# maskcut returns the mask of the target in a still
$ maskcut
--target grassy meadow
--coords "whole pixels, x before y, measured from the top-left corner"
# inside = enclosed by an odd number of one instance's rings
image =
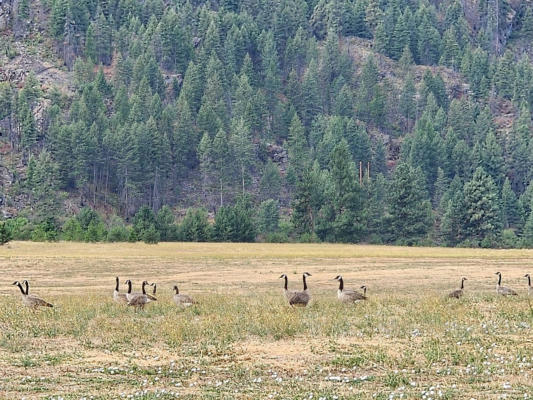
[[[533,399],[533,298],[528,298],[524,273],[533,273],[533,250],[487,250],[310,244],[222,244],[218,243],[102,244],[12,242],[0,248],[0,399],[425,399]],[[113,303],[114,276],[121,277],[121,290],[127,289],[123,282],[129,277],[138,291],[143,279],[158,283],[158,300],[141,312]],[[314,300],[307,309],[292,309],[283,301],[281,273],[289,275],[289,288],[301,288],[301,274],[306,271],[314,275],[307,280]],[[336,300],[337,282],[331,279],[342,273],[347,288],[368,285],[369,301],[345,306]],[[30,279],[31,291],[56,306],[34,312],[22,306],[19,289],[12,285],[13,280]],[[171,301],[174,283],[200,303],[187,309],[178,309]],[[520,295],[505,299],[495,293],[496,271],[502,271],[503,284],[517,290]],[[461,300],[446,299],[446,294],[457,287],[462,276],[467,276],[465,295]]]

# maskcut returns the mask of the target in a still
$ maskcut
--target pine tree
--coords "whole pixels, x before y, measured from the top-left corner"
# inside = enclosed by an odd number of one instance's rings
[[[249,129],[246,125],[243,119],[232,121],[232,132],[230,138],[230,144],[235,161],[237,163],[242,187],[242,194],[245,195],[245,180],[248,174],[249,170],[253,164],[253,146],[251,140]]]
[[[182,93],[179,97],[176,106],[176,119],[171,140],[171,148],[174,155],[175,162],[179,167],[181,175],[187,168],[192,168],[196,163],[196,147],[199,142],[199,135],[196,131],[191,111],[185,95]]]
[[[414,61],[409,45],[406,45],[403,50],[401,56],[399,60],[399,64],[402,70],[405,75],[409,74],[413,64],[414,64]]]
[[[37,129],[34,117],[32,112],[26,100],[23,98],[18,107],[18,113],[17,111],[20,126],[21,138],[21,145],[24,150],[29,151],[33,148],[37,141]]]
[[[404,48],[408,47],[409,41],[409,34],[406,20],[403,14],[399,16],[397,21],[394,27],[390,44],[390,57],[398,61],[402,55]]]
[[[480,166],[475,171],[471,180],[465,184],[464,189],[465,210],[466,214],[465,227],[469,237],[481,241],[486,238],[490,239],[494,239],[500,236],[502,227],[500,208],[497,188],[492,178]]]
[[[305,170],[302,178],[298,181],[296,190],[292,200],[292,211],[291,220],[295,228],[295,231],[299,234],[313,234],[315,227],[315,219],[316,215],[313,206],[313,193],[316,187],[311,170]]]
[[[262,200],[272,199],[276,200],[280,197],[280,193],[282,189],[282,178],[278,166],[269,158],[262,171],[261,178],[259,186],[260,190],[260,196]]]
[[[220,206],[223,206],[224,202],[224,197],[225,187],[228,183],[229,177],[231,176],[232,162],[230,150],[226,133],[222,130],[219,130],[213,140],[211,153],[214,171],[213,171],[218,183],[218,187],[220,199]]]
[[[262,202],[259,207],[258,212],[257,221],[259,232],[264,233],[269,233],[276,232],[279,228],[279,203],[275,200],[269,199]]]
[[[444,211],[440,225],[441,235],[447,245],[454,246],[462,242],[466,236],[466,231],[464,227],[464,222],[466,221],[465,204],[462,190],[458,190],[451,193],[443,207]]]
[[[520,229],[523,224],[523,210],[518,200],[516,195],[512,189],[510,182],[508,178],[506,178],[502,188],[501,199],[503,227],[505,229],[512,228],[516,228]]]
[[[400,95],[399,103],[399,107],[401,114],[405,117],[406,121],[406,128],[408,132],[416,115],[416,90],[413,78],[409,72],[406,79]]]
[[[309,67],[303,78],[302,87],[302,121],[305,127],[310,127],[313,120],[322,110],[322,99],[317,79],[318,77],[317,65],[316,60],[312,59],[309,64]]]
[[[522,18],[522,25],[520,31],[521,36],[522,36],[529,39],[533,38],[533,9],[531,6],[527,6],[524,14]]]
[[[201,103],[202,95],[204,87],[202,74],[201,67],[197,65],[192,61],[190,61],[186,70],[180,95],[180,98],[182,95],[189,105],[191,112],[197,113],[200,107]]]
[[[482,160],[481,165],[483,168],[492,178],[497,187],[501,187],[504,181],[505,167],[505,162],[503,156],[503,151],[496,138],[493,132],[489,131],[482,149],[481,156]]]
[[[514,66],[515,62],[514,57],[511,51],[507,50],[504,54],[503,57],[499,58],[497,66],[493,76],[493,83],[497,90],[499,95],[505,98],[510,99],[512,98],[513,94],[512,80],[508,78],[515,75],[515,71]]]
[[[356,242],[360,240],[364,232],[363,217],[363,202],[361,189],[356,182],[356,178],[355,167],[350,154],[347,142],[343,139],[337,145],[331,154],[330,171],[334,187],[334,197],[333,201],[335,213],[335,219],[333,225],[336,240],[343,242]]]
[[[57,215],[60,215],[62,196],[59,190],[59,176],[58,165],[53,160],[47,151],[42,151],[37,158],[33,158],[29,161],[33,164],[31,171],[29,166],[27,181],[27,186],[29,190],[31,198],[32,218],[38,223],[45,221],[50,218],[56,218]]]
[[[267,100],[267,108],[270,112],[273,110],[276,97],[276,93],[280,90],[279,69],[279,59],[272,31],[262,33],[261,63],[263,82]]]
[[[385,55],[389,55],[390,39],[387,34],[383,21],[379,21],[375,30],[374,37],[373,48],[378,52]]]
[[[363,120],[377,122],[381,120],[385,112],[384,95],[381,87],[379,84],[379,73],[373,57],[369,57],[364,64],[360,79],[361,79],[360,87],[358,91],[357,106],[358,113]]]
[[[197,151],[200,162],[200,169],[202,173],[202,188],[204,199],[207,199],[210,183],[211,174],[213,169],[212,150],[212,144],[208,134],[204,133],[199,143]]]
[[[67,11],[68,7],[68,0],[54,0],[51,11],[50,25],[50,29],[53,36],[57,39],[62,39],[64,31]]]
[[[510,170],[510,176],[513,189],[518,193],[522,193],[529,182],[529,160],[528,141],[531,130],[531,115],[526,105],[523,105],[520,111],[520,115],[513,125],[513,128],[507,138],[506,150],[507,164]]]
[[[383,16],[383,12],[380,7],[380,0],[368,0],[365,12],[365,20],[373,33]]]
[[[444,33],[443,40],[443,47],[442,54],[440,60],[440,64],[448,66],[457,71],[460,63],[461,50],[457,42],[455,28],[451,27]]]
[[[289,129],[288,150],[289,166],[290,170],[289,174],[293,174],[296,179],[299,179],[302,175],[303,171],[307,168],[309,163],[307,151],[308,146],[305,137],[304,128],[296,114],[295,114],[293,118]]]
[[[533,213],[530,213],[528,218],[525,224],[522,238],[522,242],[523,246],[529,248],[533,248]]]
[[[432,220],[431,205],[424,189],[425,183],[421,178],[422,174],[420,169],[416,169],[405,163],[400,163],[396,168],[392,178],[389,195],[392,232],[393,240],[409,243],[417,242],[426,236],[432,224]]]

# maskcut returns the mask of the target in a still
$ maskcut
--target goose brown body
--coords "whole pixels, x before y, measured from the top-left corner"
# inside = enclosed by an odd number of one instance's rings
[[[292,291],[288,290],[288,278],[286,274],[282,274],[279,279],[284,278],[285,281],[284,286],[284,294],[290,306],[295,307],[303,307],[307,306],[311,298],[307,285],[306,281],[306,277],[312,275],[306,272],[303,275],[303,291]]]
[[[26,287],[26,292],[19,281],[17,281],[12,284],[18,286],[21,292],[22,300],[25,306],[30,308],[35,309],[39,307],[53,307],[53,305],[49,303],[37,296],[29,294],[29,282],[25,279],[24,283]]]
[[[127,305],[135,307],[137,309],[143,309],[146,304],[152,301],[158,300],[153,296],[146,293],[145,287],[148,283],[147,281],[143,281],[142,286],[142,293],[131,293],[132,284],[130,280],[127,280],[126,283],[128,286],[128,290],[127,297],[128,301]]]
[[[517,292],[512,289],[501,285],[502,277],[501,273],[497,271],[496,275],[498,275],[498,281],[496,291],[497,289],[497,293],[503,296],[517,295]]]
[[[448,297],[451,298],[456,298],[458,299],[463,296],[464,292],[464,281],[468,279],[464,277],[461,280],[461,284],[460,288],[453,291],[449,293]]]
[[[344,288],[344,284],[343,277],[339,275],[333,279],[339,281],[339,287],[337,292],[338,300],[344,303],[353,303],[365,300],[367,299],[366,294],[366,286],[361,286],[361,288],[365,290],[365,295],[357,291],[352,289],[348,289]]]
[[[193,298],[188,295],[179,293],[179,289],[177,285],[174,285],[173,289],[175,292],[174,297],[173,295],[173,300],[176,305],[186,307],[187,307],[197,303],[196,302]]]

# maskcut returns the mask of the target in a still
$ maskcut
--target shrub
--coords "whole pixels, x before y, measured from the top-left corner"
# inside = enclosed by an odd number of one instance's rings
[[[57,241],[59,238],[59,234],[56,220],[52,217],[49,217],[35,227],[32,232],[31,237],[31,241]]]
[[[154,225],[151,225],[148,229],[144,230],[143,234],[142,235],[142,240],[147,244],[156,244],[159,242],[160,238],[160,234],[158,230],[156,229]]]
[[[268,233],[265,238],[265,242],[270,243],[285,243],[289,242],[289,238],[288,237],[285,233],[281,232],[274,232],[272,233]]]
[[[125,242],[129,240],[131,230],[127,228],[127,227],[123,225],[124,226],[114,226],[109,229],[106,240],[109,242]]]
[[[13,240],[28,240],[31,238],[32,228],[27,218],[21,217],[17,217],[15,218],[9,219],[4,222],[7,228],[8,229]]]
[[[212,237],[212,228],[208,221],[208,215],[206,210],[202,208],[198,209],[189,208],[185,217],[179,227],[179,238],[184,241],[206,242]]]
[[[506,248],[515,248],[520,246],[520,241],[513,230],[511,229],[506,229],[502,232],[501,247]]]
[[[84,240],[88,242],[97,242],[102,241],[106,238],[107,234],[104,223],[101,221],[92,220],[89,224],[86,231],[85,235]]]
[[[276,232],[279,228],[279,206],[278,202],[272,199],[264,201],[260,204],[257,214],[257,223],[259,232],[264,233],[269,233]]]
[[[7,243],[11,240],[11,233],[7,226],[7,225],[4,221],[0,221],[0,245],[3,245]]]
[[[77,217],[72,217],[67,219],[63,225],[62,230],[62,239],[69,241],[82,241],[84,238],[84,233],[80,223]]]

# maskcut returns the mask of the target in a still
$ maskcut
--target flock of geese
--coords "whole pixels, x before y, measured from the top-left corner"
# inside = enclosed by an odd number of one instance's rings
[[[116,277],[116,283],[113,295],[113,300],[118,303],[134,307],[136,310],[144,308],[146,304],[157,300],[156,295],[157,287],[156,283],[150,283],[146,280],[142,282],[142,292],[132,292],[132,283],[129,279],[124,282],[128,287],[128,291],[124,293],[119,291],[119,277]],[[303,276],[303,291],[288,290],[288,275],[282,274],[279,278],[284,280],[283,292],[288,304],[292,307],[306,307],[312,298],[307,285],[307,277],[313,276],[309,273],[304,271]],[[360,287],[362,292],[344,287],[344,281],[342,275],[338,275],[332,280],[336,280],[340,283],[337,293],[338,300],[344,303],[355,303],[361,301],[367,300],[367,287],[364,285]],[[25,280],[21,282],[16,281],[12,284],[19,287],[24,305],[33,309],[40,307],[52,307],[54,306],[39,297],[29,293],[29,282]],[[197,303],[193,298],[185,294],[180,293],[177,284],[173,286],[174,293],[173,300],[176,305],[183,307],[187,307]],[[501,272],[496,272],[498,279],[496,291],[499,295],[506,296],[517,295],[517,292],[510,288],[501,285],[502,281],[502,276]],[[464,283],[468,278],[463,277],[459,288],[449,293],[447,297],[459,299],[464,295]],[[533,297],[533,288],[531,282],[531,276],[527,273],[524,277],[528,279],[528,295]],[[146,285],[153,286],[152,294],[146,292]]]

